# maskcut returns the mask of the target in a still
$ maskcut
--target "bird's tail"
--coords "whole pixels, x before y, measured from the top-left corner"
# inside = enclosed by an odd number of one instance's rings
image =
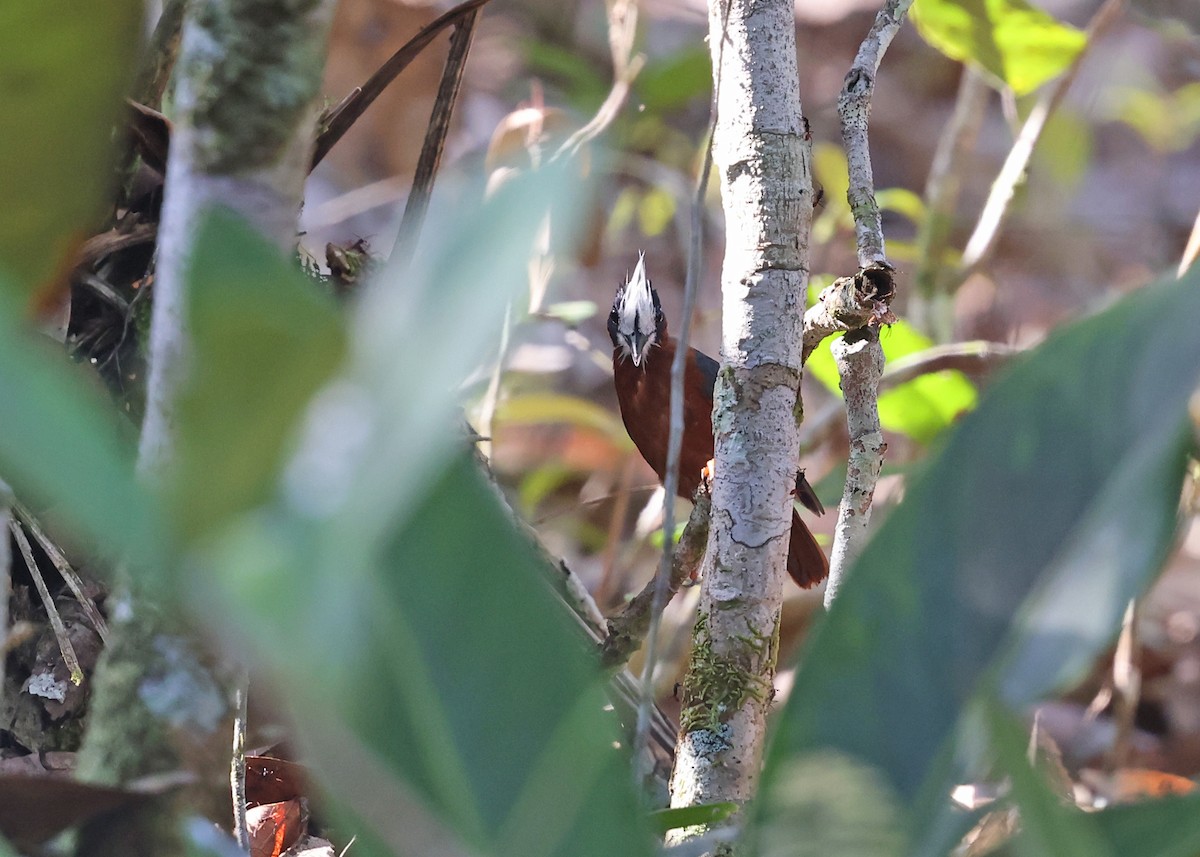
[[[793,510],[793,517],[786,570],[799,587],[806,589],[814,587],[829,575],[829,563],[822,549],[796,510]]]

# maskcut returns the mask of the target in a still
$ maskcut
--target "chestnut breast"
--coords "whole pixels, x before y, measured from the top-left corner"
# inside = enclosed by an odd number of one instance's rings
[[[668,340],[653,347],[642,366],[634,366],[632,360],[614,351],[614,383],[624,424],[636,447],[661,480],[665,481],[667,448],[669,437],[670,372],[675,353],[675,341]],[[717,363],[697,350],[689,348],[684,380],[684,426],[679,476],[679,496],[690,500],[700,482],[702,470],[713,456],[714,448],[711,419]]]

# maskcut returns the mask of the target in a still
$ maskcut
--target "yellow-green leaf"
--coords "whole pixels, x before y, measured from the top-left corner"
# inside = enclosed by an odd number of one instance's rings
[[[1087,36],[1079,29],[1063,23],[1022,0],[914,0],[910,15],[921,36],[934,47],[954,60],[969,61],[985,69],[1021,95],[1031,92],[1066,69],[1085,44]]]

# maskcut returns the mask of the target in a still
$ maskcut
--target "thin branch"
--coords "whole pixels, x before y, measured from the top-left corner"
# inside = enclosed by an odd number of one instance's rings
[[[83,673],[68,632],[50,594],[33,555],[31,546],[20,524],[10,517],[9,528],[24,559],[46,611],[64,661],[69,671],[71,682],[77,686],[82,683]]]
[[[427,209],[449,129],[450,119],[457,100],[478,15],[478,9],[471,9],[455,25],[446,62],[424,141],[392,254],[401,259],[408,258],[414,250]]]
[[[878,325],[895,323],[896,317],[889,307],[895,290],[891,266],[885,263],[876,263],[865,268],[852,277],[841,277],[822,291],[816,304],[807,310],[804,317],[802,361],[806,362],[818,345],[828,336],[873,324]]]
[[[1084,60],[1095,43],[1123,13],[1127,0],[1108,0],[1095,14],[1087,27],[1085,44],[1064,73],[1039,99],[1029,114],[992,187],[975,229],[966,246],[961,263],[960,278],[964,277],[980,265],[994,247],[1018,185],[1023,177],[1034,150],[1050,117],[1057,108],[1075,79]]]
[[[654,594],[647,633],[638,716],[638,727],[635,739],[635,752],[641,751],[646,745],[649,716],[653,708],[655,692],[653,679],[658,657],[658,640],[662,613],[674,592],[671,588],[672,552],[674,535],[674,505],[679,483],[679,466],[682,449],[684,379],[695,296],[700,272],[704,205],[713,163],[712,146],[718,115],[717,111],[720,83],[720,64],[713,68],[716,79],[710,107],[710,117],[705,139],[704,158],[690,209],[690,236],[682,313],[671,370],[669,408],[669,429],[664,488],[663,524],[663,553],[654,581]]]
[[[852,279],[854,288],[844,285],[832,296],[855,301],[859,318],[867,314],[860,327],[850,331],[832,347],[846,404],[850,447],[847,474],[831,555],[830,574],[825,596],[826,607],[832,604],[849,564],[866,542],[871,506],[886,447],[880,428],[877,399],[884,358],[878,335],[879,325],[893,318],[889,306],[895,291],[892,267],[887,263],[879,211],[875,198],[869,147],[868,126],[875,80],[882,58],[904,19],[912,0],[887,0],[862,44],[846,78],[838,106],[849,169],[848,199],[854,218],[860,272]],[[845,323],[848,318],[834,314],[834,319]]]
[[[33,536],[52,563],[79,603],[85,615],[103,642],[108,644],[108,628],[107,623],[97,607],[94,600],[85,592],[83,582],[79,575],[73,570],[65,556],[59,548],[45,533],[26,507],[18,503],[14,507],[19,519]]]
[[[846,483],[837,521],[831,553],[830,574],[824,598],[826,608],[831,606],[839,591],[846,571],[866,542],[872,502],[887,446],[883,438],[877,406],[878,387],[884,364],[883,352],[879,344],[879,327],[866,326],[850,332],[832,344],[832,350],[838,369],[845,398],[850,445]]]
[[[1200,212],[1198,212],[1197,217],[1187,243],[1178,268],[1177,276],[1181,277],[1185,274],[1200,255]]]
[[[489,0],[468,0],[443,14],[424,27],[392,56],[361,86],[354,89],[336,106],[325,114],[320,124],[322,130],[318,136],[312,162],[314,168],[320,163],[332,148],[386,88],[420,53],[443,30],[458,23],[469,15],[473,14]]]
[[[653,617],[662,613],[655,612],[660,574],[656,576],[626,605],[618,615],[608,620],[608,634],[601,646],[602,665],[607,669],[623,665],[641,645],[650,628]],[[675,549],[668,579],[666,601],[673,597],[686,582],[696,576],[703,558],[708,538],[711,503],[706,486],[700,485],[693,499],[694,505],[678,545]]]
[[[882,58],[904,18],[913,0],[889,0],[878,14],[870,31],[862,43],[851,68],[845,79],[838,106],[849,171],[848,203],[854,216],[859,265],[864,268],[874,262],[887,261],[878,205],[875,198],[873,177],[868,144],[868,125],[875,79]]]
[[[978,340],[932,347],[919,353],[896,359],[888,364],[880,379],[879,388],[881,393],[928,374],[951,370],[962,372],[977,382],[984,380],[991,374],[1002,368],[1014,357],[1021,353],[1022,349],[1000,343]],[[806,418],[801,431],[801,451],[817,447],[830,436],[843,416],[846,404],[842,398],[834,398],[813,416]]]
[[[925,190],[926,214],[922,221],[917,238],[919,264],[913,278],[914,290],[909,306],[909,320],[941,343],[950,339],[953,314],[949,288],[952,283],[942,259],[947,248],[970,152],[974,149],[991,90],[982,72],[968,63],[963,68],[953,112],[940,138],[933,157]]]
[[[233,734],[230,779],[235,838],[240,848],[245,852],[250,852],[250,839],[247,816],[246,769],[246,757],[245,752],[248,705],[249,675],[247,669],[243,667],[235,681]]]
[[[0,478],[0,696],[2,696],[6,677],[5,670],[8,651],[10,623],[9,619],[11,586],[12,559],[9,539],[2,536],[13,522],[12,513],[13,496],[10,488],[4,480]]]

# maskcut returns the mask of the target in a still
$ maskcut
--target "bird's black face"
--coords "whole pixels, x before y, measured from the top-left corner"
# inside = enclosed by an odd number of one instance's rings
[[[613,345],[624,356],[630,356],[635,366],[641,366],[645,362],[652,347],[659,344],[665,334],[666,323],[657,294],[651,284],[645,270],[644,254],[640,254],[637,266],[628,281],[618,289],[608,321],[608,328]]]

